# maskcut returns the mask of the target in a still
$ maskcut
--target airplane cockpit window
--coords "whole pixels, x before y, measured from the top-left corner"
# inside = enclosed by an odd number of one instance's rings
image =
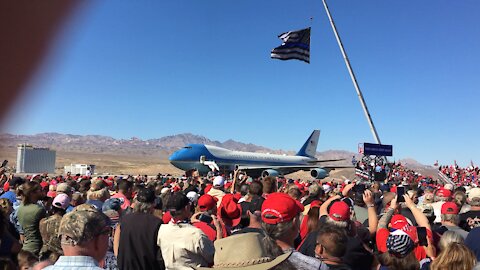
[[[190,146],[185,146],[184,149],[192,149],[192,147]]]

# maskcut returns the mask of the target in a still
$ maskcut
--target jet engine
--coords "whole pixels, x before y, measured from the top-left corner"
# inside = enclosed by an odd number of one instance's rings
[[[264,170],[261,175],[263,177],[271,176],[275,177],[279,175],[279,172],[275,170],[271,169],[266,169],[268,170]]]
[[[311,176],[317,179],[322,179],[328,176],[329,176],[329,172],[327,170],[320,168],[316,168],[311,170]]]

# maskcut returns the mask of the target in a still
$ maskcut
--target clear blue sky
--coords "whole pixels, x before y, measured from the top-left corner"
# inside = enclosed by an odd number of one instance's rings
[[[340,149],[356,152],[359,142],[374,142],[372,136],[320,0],[286,1],[220,0],[198,1],[191,0],[139,1],[104,0],[92,2],[80,9],[66,26],[41,71],[31,84],[30,91],[13,112],[3,131],[18,134],[34,134],[44,132],[108,135],[117,138],[139,137],[147,139],[187,132],[222,141],[230,138],[278,149],[297,150],[313,129],[322,129],[319,150]],[[329,0],[329,6],[383,144],[394,144],[395,159],[410,157],[429,165],[436,160],[449,165],[455,159],[462,165],[468,165],[471,159],[480,165],[478,130],[480,85],[478,64],[480,60],[480,2],[476,0],[449,1],[445,0],[403,1],[365,0],[361,1]],[[298,61],[282,61],[270,59],[270,50],[281,44],[276,35],[286,31],[300,29],[311,25],[311,65]]]

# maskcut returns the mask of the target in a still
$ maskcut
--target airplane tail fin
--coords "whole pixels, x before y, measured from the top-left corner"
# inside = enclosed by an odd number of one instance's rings
[[[302,147],[298,152],[296,155],[299,156],[304,156],[314,158],[316,153],[318,142],[319,140],[320,130],[314,130]]]

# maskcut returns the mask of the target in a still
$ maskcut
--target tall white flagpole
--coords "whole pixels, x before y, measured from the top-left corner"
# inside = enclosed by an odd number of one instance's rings
[[[336,38],[346,64],[348,70],[356,91],[366,117],[370,127],[372,133],[377,144],[381,144],[381,142],[375,127],[371,118],[370,114],[363,97],[362,93],[358,84],[354,73],[351,67],[349,60],[347,56],[333,20],[327,5],[326,0],[322,0],[328,17]]]

